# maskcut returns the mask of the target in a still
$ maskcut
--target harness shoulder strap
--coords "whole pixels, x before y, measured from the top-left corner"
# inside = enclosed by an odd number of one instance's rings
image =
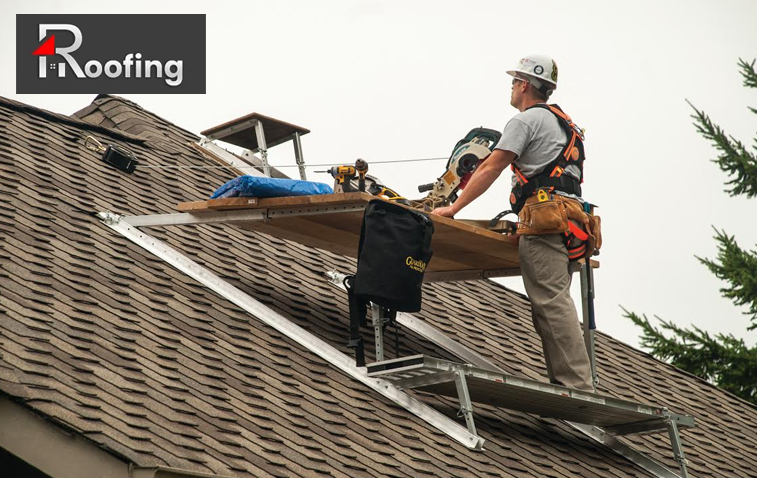
[[[555,116],[566,135],[566,145],[557,157],[546,166],[543,171],[530,178],[526,178],[515,164],[510,164],[516,178],[516,184],[511,193],[510,202],[513,209],[516,213],[520,211],[526,198],[535,193],[537,189],[544,188],[551,192],[557,190],[570,194],[581,195],[581,184],[583,180],[583,164],[584,158],[583,133],[566,113],[557,104],[541,104],[534,105],[529,108],[539,108],[548,110]],[[562,175],[568,165],[575,165],[580,172],[580,180],[569,175]]]

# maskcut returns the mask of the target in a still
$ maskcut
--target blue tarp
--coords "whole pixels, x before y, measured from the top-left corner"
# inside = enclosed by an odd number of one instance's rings
[[[236,178],[228,182],[215,191],[209,199],[215,199],[235,197],[256,197],[260,198],[290,196],[295,196],[329,194],[333,193],[332,188],[326,184],[308,181],[251,176],[245,175]]]

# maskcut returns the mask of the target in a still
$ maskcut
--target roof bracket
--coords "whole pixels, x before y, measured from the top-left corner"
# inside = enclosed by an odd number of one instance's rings
[[[126,216],[113,213],[110,211],[99,212],[97,216],[106,224],[110,226],[110,225],[114,225],[118,224],[121,220],[121,219]]]
[[[393,385],[399,389],[421,389],[447,396],[457,395],[461,406],[460,415],[465,418],[469,431],[475,435],[472,402],[467,377],[478,383],[478,387],[492,395],[499,387],[504,398],[500,403],[491,403],[496,406],[549,416],[537,410],[529,401],[554,400],[553,418],[563,419],[569,425],[660,478],[688,478],[685,458],[680,435],[678,431],[679,426],[691,427],[696,426],[693,417],[673,413],[664,407],[655,407],[570,389],[559,386],[506,375],[504,371],[488,359],[448,337],[425,321],[421,321],[409,314],[400,312],[397,316],[396,322],[468,362],[468,364],[455,363],[420,355],[405,357],[368,364],[368,376],[382,377],[392,381]],[[668,431],[675,460],[679,465],[680,475],[672,471],[663,464],[623,443],[606,429],[621,435]],[[590,421],[595,409],[603,409],[602,414],[613,413],[626,416],[630,422],[603,428],[582,422]],[[345,275],[333,270],[326,273],[326,280],[343,289]],[[567,420],[565,408],[570,407],[571,402],[582,403],[576,408],[585,410]],[[521,399],[515,398],[519,393],[524,398],[520,404],[514,403]],[[455,390],[448,386],[455,381]],[[504,389],[516,386],[507,393]]]

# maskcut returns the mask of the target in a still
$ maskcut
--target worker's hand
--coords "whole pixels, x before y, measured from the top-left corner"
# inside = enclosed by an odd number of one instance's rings
[[[442,207],[434,209],[431,213],[431,214],[438,215],[444,217],[448,217],[452,218],[458,211],[455,210],[454,206],[448,206],[446,207]]]

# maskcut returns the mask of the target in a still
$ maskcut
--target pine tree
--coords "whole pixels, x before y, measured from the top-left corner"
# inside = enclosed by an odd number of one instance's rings
[[[679,328],[673,322],[655,318],[659,321],[661,330],[650,323],[645,314],[641,316],[623,309],[626,317],[642,328],[641,345],[649,350],[654,357],[668,361],[675,366],[700,377],[744,399],[757,404],[757,346],[751,348],[731,334],[718,334],[714,336],[694,326],[693,330]],[[748,310],[744,314],[750,316],[750,324],[746,330],[757,330],[757,251],[743,250],[733,237],[716,228],[714,239],[718,242],[718,255],[714,260],[697,257],[709,270],[728,285],[720,289],[722,296],[732,299],[736,306],[746,306]],[[697,131],[714,145],[719,153],[718,158],[713,160],[729,178],[726,191],[731,196],[745,195],[748,199],[757,196],[757,157],[739,141],[727,134],[704,113],[689,103],[694,111],[692,116]],[[757,74],[754,60],[750,63],[740,59],[738,65],[746,87],[757,88]],[[757,114],[757,109],[749,107],[752,112]],[[754,148],[757,152],[757,136]],[[663,331],[668,331],[670,336],[664,335]]]

